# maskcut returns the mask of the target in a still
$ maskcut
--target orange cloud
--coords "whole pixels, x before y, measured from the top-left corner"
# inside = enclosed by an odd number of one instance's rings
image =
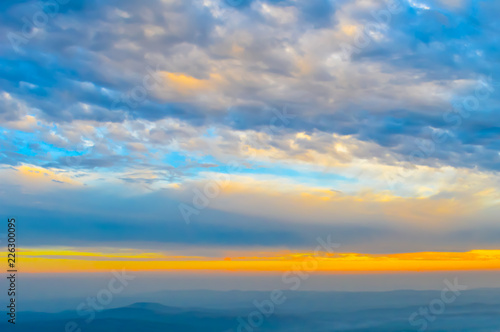
[[[37,182],[41,183],[46,182],[48,183],[52,181],[69,184],[76,185],[80,185],[81,183],[72,179],[68,176],[63,174],[56,171],[51,170],[36,166],[28,165],[23,165],[16,168],[24,178],[31,182]]]
[[[198,79],[194,77],[181,73],[176,73],[164,72],[168,85],[179,92],[184,94],[188,94],[208,91],[216,87],[223,81],[222,77],[218,74],[212,73],[208,79]]]

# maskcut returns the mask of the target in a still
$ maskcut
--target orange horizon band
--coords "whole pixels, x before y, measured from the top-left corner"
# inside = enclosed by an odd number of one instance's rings
[[[271,257],[247,257],[228,258],[178,257],[164,256],[160,254],[146,254],[128,255],[93,253],[73,251],[56,251],[44,250],[40,252],[33,250],[20,250],[20,269],[26,273],[52,273],[57,272],[66,273],[101,272],[124,269],[131,271],[195,271],[199,270],[210,271],[254,272],[275,272],[298,271],[338,274],[345,273],[377,273],[453,271],[500,270],[500,250],[475,250],[467,252],[430,252],[378,255],[350,253],[327,254],[323,253],[316,257],[312,254],[306,253],[272,257],[276,253],[270,253]],[[71,258],[59,258],[62,256],[71,256]],[[119,256],[123,260],[116,260]]]

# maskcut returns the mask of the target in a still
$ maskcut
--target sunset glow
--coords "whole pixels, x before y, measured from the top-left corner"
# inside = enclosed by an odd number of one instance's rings
[[[201,271],[205,270],[223,272],[283,272],[299,270],[321,273],[383,273],[406,272],[457,271],[484,270],[500,270],[500,250],[475,250],[461,253],[457,252],[429,252],[376,255],[353,253],[338,253],[332,254],[323,252],[317,253],[300,253],[278,254],[270,252],[262,256],[241,257],[194,257],[168,256],[163,254],[141,253],[143,254],[97,253],[67,250],[35,250],[22,250],[22,256],[23,271],[31,273],[50,273],[103,272],[120,269],[125,269],[129,271]]]

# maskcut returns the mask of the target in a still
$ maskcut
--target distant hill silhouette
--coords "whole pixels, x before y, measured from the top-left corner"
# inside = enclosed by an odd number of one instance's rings
[[[20,312],[15,330],[19,332],[63,332],[68,321],[75,321],[83,331],[102,332],[116,331],[125,332],[158,332],[171,331],[188,332],[192,331],[223,332],[251,332],[255,331],[280,332],[374,331],[384,332],[395,331],[418,331],[419,326],[412,326],[408,320],[409,316],[439,296],[441,292],[431,291],[361,292],[289,292],[287,301],[281,306],[277,307],[275,313],[265,319],[259,329],[238,328],[238,317],[247,317],[249,313],[256,310],[252,303],[255,298],[259,301],[269,296],[269,292],[225,292],[197,291],[199,299],[198,307],[169,306],[155,302],[135,302],[119,308],[114,308],[96,313],[96,318],[88,324],[72,310],[56,313]],[[445,310],[429,323],[426,331],[500,332],[500,299],[498,290],[474,290],[465,292],[453,303],[447,304]],[[176,300],[183,304],[190,303],[195,292],[177,292]],[[212,301],[217,301],[211,296],[218,295],[218,303],[207,306],[207,294]],[[160,297],[173,293],[167,291],[154,294]],[[0,330],[5,331],[6,321],[0,323]],[[145,294],[146,298],[153,294]],[[186,295],[182,300],[182,294]]]

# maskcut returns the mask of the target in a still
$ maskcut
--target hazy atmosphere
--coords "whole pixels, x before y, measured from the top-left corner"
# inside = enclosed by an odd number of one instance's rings
[[[0,284],[2,316],[1,327],[21,331],[245,331],[497,331],[500,326],[500,222],[500,76],[498,47],[500,2],[489,0],[58,0],[0,2],[0,210],[4,221],[0,228],[4,278]]]

